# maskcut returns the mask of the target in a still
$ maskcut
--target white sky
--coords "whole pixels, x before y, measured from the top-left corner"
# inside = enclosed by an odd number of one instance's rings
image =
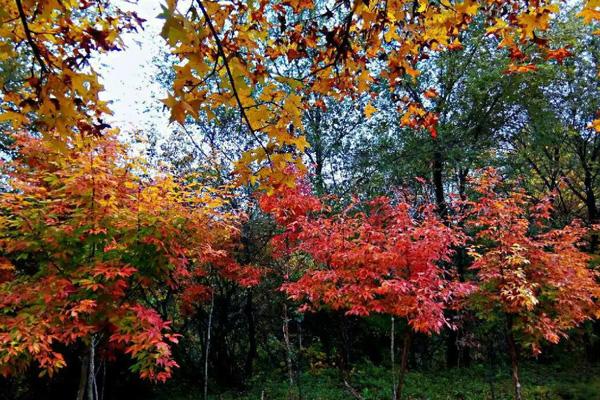
[[[125,50],[103,55],[97,59],[97,67],[101,75],[101,81],[105,88],[102,99],[111,101],[111,105],[114,115],[109,122],[127,133],[133,130],[156,128],[159,132],[168,132],[169,116],[167,111],[159,112],[161,105],[160,99],[166,98],[166,91],[153,81],[154,69],[152,63],[153,59],[165,45],[164,39],[160,35],[163,21],[156,18],[161,12],[161,0],[139,0],[139,4],[133,4],[125,0],[118,0],[117,4],[121,9],[136,11],[140,17],[147,20],[144,24],[144,31],[123,36],[126,46]]]

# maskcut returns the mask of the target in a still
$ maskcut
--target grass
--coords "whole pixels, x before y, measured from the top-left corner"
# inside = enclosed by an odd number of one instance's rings
[[[468,368],[424,372],[412,371],[407,373],[403,400],[505,400],[512,399],[512,386],[508,370],[493,372],[483,366],[476,366]],[[244,392],[228,391],[208,396],[212,400],[333,400],[351,400],[355,398],[345,386],[336,369],[324,368],[302,373],[299,380],[300,384],[291,388],[283,374],[275,373],[254,377],[249,389]],[[529,364],[522,367],[523,396],[525,400],[600,400],[600,368],[580,370],[569,365],[558,365],[544,366]],[[364,400],[391,399],[391,379],[389,370],[369,364],[361,364],[352,371],[351,384]],[[197,388],[186,389],[180,387],[176,390],[171,388],[156,396],[156,400],[202,400],[202,391]]]

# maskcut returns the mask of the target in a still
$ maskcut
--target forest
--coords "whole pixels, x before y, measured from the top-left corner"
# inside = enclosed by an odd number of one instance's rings
[[[233,400],[600,400],[600,0],[0,0],[0,400],[68,399],[73,400]],[[146,73],[147,84],[125,97],[150,104],[133,116],[135,125],[118,122],[119,98],[109,98],[108,84],[131,78],[102,70],[109,57],[126,55],[133,43],[160,49],[146,71],[125,71],[133,77]],[[159,10],[150,17],[141,11],[149,5]],[[156,25],[158,34],[142,35]]]

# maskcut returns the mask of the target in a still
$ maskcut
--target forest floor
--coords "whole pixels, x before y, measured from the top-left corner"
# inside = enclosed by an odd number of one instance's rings
[[[208,395],[211,400],[340,400],[379,400],[391,398],[390,370],[365,363],[352,371],[351,386],[356,391],[354,395],[345,384],[336,369],[322,369],[303,373],[292,389],[283,375],[259,376],[253,379],[251,387],[245,392],[228,391],[218,394]],[[512,400],[512,386],[508,370],[494,372],[484,366],[475,366],[468,368],[423,372],[412,371],[407,373],[403,396],[403,400]],[[600,367],[573,368],[573,364],[549,365],[526,364],[522,369],[523,400],[600,400]],[[168,395],[158,396],[156,400],[202,400],[202,391],[198,389],[180,389],[175,391],[169,389]]]

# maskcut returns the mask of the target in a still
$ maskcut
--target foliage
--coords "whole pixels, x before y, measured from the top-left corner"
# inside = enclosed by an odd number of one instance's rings
[[[177,335],[170,332],[170,327],[144,298],[167,291],[183,291],[183,300],[193,303],[204,298],[210,289],[195,281],[214,268],[223,275],[247,285],[256,282],[256,270],[241,268],[228,253],[237,235],[233,215],[216,211],[226,203],[225,192],[205,186],[195,181],[179,182],[168,176],[142,179],[143,164],[128,158],[125,147],[118,142],[113,132],[99,138],[84,136],[63,143],[66,150],[56,151],[55,141],[24,134],[15,137],[20,156],[2,166],[8,177],[9,192],[0,197],[0,241],[2,268],[0,327],[0,365],[2,374],[20,373],[34,360],[42,372],[51,374],[65,366],[64,358],[57,348],[58,344],[72,345],[83,342],[89,345],[93,338],[99,338],[108,352],[119,350],[131,355],[134,360],[133,369],[143,377],[165,381],[176,364],[171,355],[170,344],[177,342]]]
[[[145,21],[109,0],[0,0],[0,369],[0,398],[21,396],[33,382],[43,388],[29,396],[48,395],[43,390],[79,380],[78,398],[100,399],[95,381],[111,360],[113,378],[124,383],[120,359],[130,357],[134,374],[150,381],[201,384],[249,390],[247,395],[283,397],[347,398],[352,384],[364,399],[389,397],[408,365],[405,395],[415,398],[483,398],[496,380],[496,355],[510,353],[516,399],[520,400],[516,340],[545,362],[565,364],[557,355],[576,352],[591,361],[600,350],[598,246],[600,158],[598,0],[574,3],[549,0],[253,0],[167,0],[162,7],[164,59],[157,79],[168,93],[163,102],[173,124],[168,135],[147,133],[161,150],[147,149],[150,162],[133,155],[130,134],[109,127],[110,113],[93,60],[124,48],[122,34],[135,36]],[[524,395],[532,398],[593,397],[597,383],[562,383],[543,385],[536,373],[524,373]],[[400,375],[396,375],[396,332],[406,332]],[[496,398],[506,397],[505,384],[500,382]],[[517,177],[522,189],[506,184]],[[69,368],[79,357],[81,371]],[[290,383],[279,382],[284,369]],[[459,363],[477,366],[458,371]],[[178,362],[186,369],[173,376]],[[486,361],[492,372],[476,364]],[[445,357],[448,370],[439,370]]]
[[[27,127],[53,135],[68,137],[72,131],[97,135],[108,125],[104,122],[105,114],[110,114],[106,102],[99,100],[99,93],[102,89],[97,74],[90,65],[90,59],[94,54],[117,50],[122,47],[119,33],[137,31],[143,21],[134,13],[126,13],[113,6],[110,1],[101,0],[92,2],[43,0],[39,1],[1,0],[0,9],[0,61],[23,57],[25,51],[31,60],[30,75],[15,87],[4,86],[2,92],[2,105],[0,109],[0,121],[10,121],[15,129]]]
[[[286,149],[292,145],[302,152],[308,143],[301,135],[304,129],[300,111],[312,107],[324,107],[323,96],[330,96],[337,100],[377,94],[370,90],[371,85],[385,82],[391,93],[408,86],[409,96],[398,96],[398,105],[403,111],[401,124],[413,128],[426,127],[433,137],[437,136],[438,115],[427,100],[438,96],[435,90],[415,91],[409,87],[419,75],[418,62],[440,51],[462,49],[460,34],[481,14],[488,33],[498,39],[499,47],[507,49],[512,59],[505,72],[509,74],[535,71],[538,54],[560,61],[570,53],[565,49],[552,49],[543,35],[549,26],[552,15],[559,11],[558,5],[548,1],[525,2],[515,1],[474,2],[469,0],[451,3],[396,1],[333,1],[266,1],[230,3],[198,0],[186,6],[186,11],[178,10],[178,1],[170,0],[164,10],[165,23],[162,33],[181,63],[175,67],[177,76],[171,93],[164,103],[171,109],[171,119],[183,123],[186,117],[198,118],[201,112],[213,119],[215,110],[225,105],[237,108],[243,124],[257,142],[257,147],[245,153],[237,166],[242,179],[254,183],[257,179],[267,188],[279,183],[293,184],[284,172],[290,162],[302,170],[303,164]],[[590,23],[597,19],[596,2],[592,0],[580,14]],[[368,118],[377,110],[369,101],[363,110]],[[535,45],[536,51],[525,51],[528,44]]]
[[[340,213],[333,213],[300,186],[293,189],[283,188],[272,195],[265,196],[260,200],[264,210],[274,214],[278,222],[283,223],[285,232],[273,238],[273,244],[277,252],[285,254],[300,252],[310,255],[316,266],[300,272],[300,278],[281,287],[294,300],[307,300],[310,304],[303,309],[324,305],[337,309],[346,309],[348,315],[368,315],[372,313],[384,313],[407,318],[412,328],[419,332],[438,332],[447,322],[442,311],[473,290],[470,285],[451,281],[438,263],[450,261],[451,247],[461,244],[461,235],[441,222],[428,206],[415,210],[404,202],[393,203],[389,198],[377,198],[365,204],[353,204]]]
[[[467,369],[418,372],[414,371],[407,372],[406,398],[410,400],[444,400],[453,399],[473,400],[492,399],[491,392],[493,387],[495,399],[506,400],[511,398],[510,380],[507,374],[499,373],[490,374],[486,366],[478,365]],[[525,398],[529,400],[583,400],[596,398],[600,384],[593,370],[585,372],[583,377],[567,370],[532,364],[528,364],[524,374],[524,380],[526,384]],[[317,372],[308,372],[302,375],[303,389],[303,398],[338,400],[348,399],[350,395],[335,370],[325,369]],[[364,399],[374,399],[389,398],[391,394],[389,388],[389,369],[378,367],[368,363],[362,363],[353,370],[353,385]],[[247,392],[228,392],[213,396],[214,399],[258,399],[264,393],[264,399],[278,399],[287,397],[289,388],[281,378],[276,376],[266,376],[256,380]],[[155,399],[172,398],[179,400],[196,399],[193,389],[184,391],[169,390],[168,394],[158,394]]]
[[[494,318],[495,309],[510,317],[509,329],[513,330],[524,345],[531,348],[534,353],[540,353],[540,340],[557,343],[561,337],[566,337],[568,330],[589,319],[598,317],[597,299],[600,294],[597,271],[588,269],[589,256],[578,248],[587,230],[576,221],[562,229],[550,229],[546,223],[552,210],[549,200],[545,199],[536,204],[522,191],[510,191],[504,195],[499,192],[500,179],[496,173],[488,170],[483,173],[475,188],[478,196],[475,200],[467,202],[469,219],[466,226],[474,230],[473,240],[477,243],[469,252],[475,260],[470,268],[476,271],[480,289],[475,295],[474,304],[483,318]]]

